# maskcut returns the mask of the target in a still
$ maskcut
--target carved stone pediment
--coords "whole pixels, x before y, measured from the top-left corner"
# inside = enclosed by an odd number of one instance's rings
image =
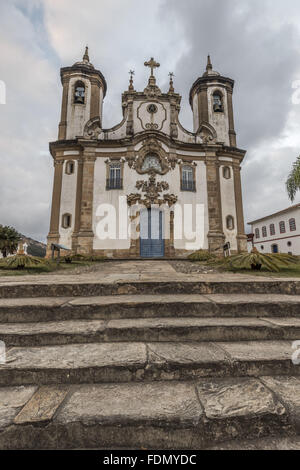
[[[140,174],[148,174],[153,172],[157,174],[163,175],[172,169],[174,169],[176,164],[176,160],[174,158],[170,158],[163,148],[161,143],[157,140],[152,138],[145,140],[141,149],[137,153],[136,157],[131,156],[127,157],[127,161],[130,168],[136,170]],[[152,166],[147,165],[147,159],[152,159],[153,163],[158,162]]]
[[[149,181],[140,180],[136,184],[136,188],[143,193],[145,193],[144,196],[140,193],[133,193],[127,196],[128,205],[132,205],[138,203],[143,205],[149,209],[152,205],[162,205],[167,204],[170,206],[174,205],[177,201],[178,197],[173,194],[169,194],[161,195],[160,193],[169,189],[169,184],[163,181],[159,182],[156,182],[156,175],[153,171],[150,175]]]
[[[202,122],[197,132],[197,135],[200,135],[203,144],[215,144],[217,139],[217,134],[215,130],[209,123],[203,122]]]
[[[97,140],[102,131],[100,119],[99,117],[96,117],[87,122],[85,126],[84,131],[84,138],[92,140]]]

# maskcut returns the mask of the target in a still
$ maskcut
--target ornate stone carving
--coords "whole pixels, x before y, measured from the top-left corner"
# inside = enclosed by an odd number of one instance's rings
[[[84,131],[84,138],[92,140],[97,140],[99,136],[99,135],[102,131],[100,119],[99,117],[96,117],[87,122],[85,126]]]
[[[141,180],[136,182],[136,188],[146,195],[144,197],[139,193],[133,193],[127,196],[127,201],[129,205],[137,204],[138,203],[143,205],[148,208],[152,205],[160,205],[167,204],[170,206],[174,205],[177,201],[178,197],[173,194],[169,194],[161,195],[159,194],[169,189],[169,185],[166,181],[156,182],[156,176],[155,172],[151,172],[150,176],[148,181]]]
[[[202,143],[207,144],[214,144],[216,143],[217,135],[215,130],[209,123],[203,122],[200,126],[198,130],[197,135],[201,135],[200,136],[202,140]]]
[[[140,174],[146,174],[152,172],[163,175],[167,173],[170,169],[174,169],[176,164],[176,160],[173,155],[171,159],[163,148],[161,143],[157,140],[152,138],[146,140],[140,151],[138,152],[138,156],[134,158],[133,156],[127,157],[127,161],[130,168],[136,170]],[[148,155],[152,155],[156,156],[159,160],[161,169],[157,168],[145,169],[143,168],[144,160]]]

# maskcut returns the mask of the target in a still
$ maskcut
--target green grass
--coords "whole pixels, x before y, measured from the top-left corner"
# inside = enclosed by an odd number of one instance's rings
[[[279,272],[271,272],[266,270],[262,268],[260,271],[256,271],[249,269],[236,269],[223,267],[219,267],[220,272],[229,272],[234,273],[245,274],[254,276],[259,277],[272,277],[279,278],[277,277],[283,278],[296,277],[294,278],[300,277],[300,263],[299,265],[295,265],[287,267],[282,267]]]
[[[79,261],[74,261],[70,264],[63,262],[57,264],[54,260],[54,262],[50,261],[47,265],[38,266],[34,268],[26,269],[27,268],[21,269],[0,269],[0,277],[11,276],[37,275],[41,275],[51,273],[66,273],[74,271],[77,268],[81,266],[91,266],[95,262]]]

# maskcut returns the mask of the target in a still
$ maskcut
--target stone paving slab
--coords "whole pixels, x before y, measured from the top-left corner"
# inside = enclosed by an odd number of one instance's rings
[[[300,296],[284,295],[247,294],[241,295],[236,294],[218,295],[183,294],[129,295],[112,295],[80,297],[47,297],[0,299],[0,322],[4,323],[11,322],[21,323],[26,322],[35,322],[58,321],[76,319],[106,319],[104,320],[123,318],[190,317],[270,317],[278,318],[289,317],[300,317]]]
[[[78,343],[117,342],[131,341],[135,342],[156,341],[164,342],[168,341],[175,342],[182,341],[186,342],[205,341],[234,341],[269,340],[287,339],[296,340],[300,337],[300,319],[294,318],[288,319],[282,324],[277,324],[276,319],[238,318],[194,318],[184,317],[182,318],[149,318],[121,319],[105,321],[101,320],[80,320],[28,323],[0,323],[0,340],[4,341],[7,347],[20,346],[32,347],[37,346],[57,345]]]
[[[7,355],[8,363],[0,366],[0,386],[32,384],[77,383],[93,383],[135,381],[170,380],[189,380],[199,377],[234,377],[272,375],[287,375],[296,376],[300,375],[300,367],[293,364],[291,359],[292,343],[287,341],[253,341],[251,342],[227,343],[198,342],[194,343],[169,342],[143,343],[123,342],[92,344],[75,344],[60,346],[48,346],[32,348],[13,348],[9,350]]]
[[[69,391],[68,387],[60,385],[48,386],[42,387],[38,390],[15,418],[14,420],[14,424],[37,423],[46,422],[52,419],[58,408],[66,397]]]
[[[206,448],[205,450],[225,450],[229,451],[234,450],[243,451],[257,451],[261,450],[266,451],[300,451],[300,436],[285,437],[277,436],[276,437],[266,438],[262,438],[254,440],[237,440],[224,443],[211,447]]]
[[[32,387],[22,388],[22,395],[16,400],[16,389],[8,388],[2,389],[8,403],[16,407],[10,417],[6,416],[5,423],[0,434],[0,449],[25,449],[108,448],[199,449],[214,445],[225,446],[222,441],[230,441],[235,438],[255,439],[268,436],[272,442],[280,437],[290,440],[294,432],[293,423],[285,407],[279,401],[276,386],[271,390],[256,379],[233,378],[208,381],[204,379],[195,382],[173,382],[106,384],[85,384],[64,388],[60,386],[42,387],[36,391]],[[19,413],[16,419],[16,409]]]
[[[300,379],[296,377],[261,377],[261,381],[269,388],[276,391],[281,400],[284,405],[289,411],[297,431],[300,435]]]
[[[18,413],[31,398],[35,392],[37,388],[36,386],[32,386],[28,387],[20,386],[21,387],[16,387],[0,388],[0,431],[11,424]]]
[[[197,382],[197,388],[200,400],[203,404],[206,416],[210,419],[232,418],[247,415],[263,415],[267,413],[282,415],[285,413],[285,409],[278,399],[275,400],[273,396],[267,388],[259,381],[253,378],[242,378],[238,379],[232,378],[227,379],[204,379]]]

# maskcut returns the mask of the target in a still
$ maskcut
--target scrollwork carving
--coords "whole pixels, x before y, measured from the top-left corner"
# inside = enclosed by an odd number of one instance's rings
[[[174,205],[177,201],[177,197],[173,194],[169,194],[161,195],[160,193],[169,189],[169,185],[166,181],[156,182],[156,176],[155,172],[151,172],[150,176],[148,181],[141,180],[136,182],[136,188],[146,195],[144,195],[137,193],[133,193],[127,196],[128,205],[132,205],[138,203],[143,205],[146,207],[150,207],[153,205],[164,205],[162,204]]]

